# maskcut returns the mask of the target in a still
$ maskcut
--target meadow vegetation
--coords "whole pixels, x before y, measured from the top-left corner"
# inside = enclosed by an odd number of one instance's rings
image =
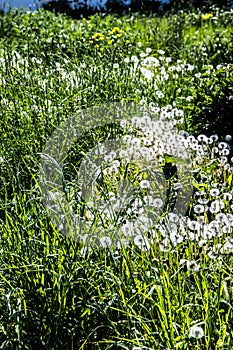
[[[233,253],[233,156],[231,148],[233,124],[233,12],[213,7],[210,12],[186,11],[157,15],[129,14],[122,16],[96,14],[86,19],[74,19],[42,9],[32,12],[12,11],[0,14],[0,131],[0,349],[45,349],[49,350],[64,349],[188,349],[233,349]],[[78,123],[83,124],[81,109],[87,118],[90,109],[114,104],[125,106],[136,106],[128,118],[124,113],[118,124],[113,121],[107,128],[95,125],[78,139],[70,149],[63,170],[65,190],[76,221],[84,223],[80,239],[74,239],[63,232],[65,222],[55,223],[45,208],[39,178],[41,157],[47,141],[56,129],[71,116],[75,115]],[[93,148],[103,164],[94,186],[95,194],[88,192],[88,198],[83,198],[77,178],[83,159],[89,171],[93,165],[87,162]],[[174,211],[176,198],[185,198],[191,185],[193,190],[184,213]],[[119,184],[126,182],[133,187],[130,197],[122,204]],[[102,146],[112,139],[120,140],[125,149],[110,149]],[[187,153],[189,175],[182,178],[177,175]],[[151,166],[157,169],[157,177],[150,172]],[[56,197],[56,192],[51,191],[47,196]],[[146,159],[147,168],[140,159]],[[170,130],[176,130],[176,138]],[[112,203],[106,209],[105,202]]]

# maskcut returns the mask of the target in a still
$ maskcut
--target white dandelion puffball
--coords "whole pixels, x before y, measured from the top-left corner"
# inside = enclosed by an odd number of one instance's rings
[[[192,326],[190,329],[189,333],[189,337],[192,337],[198,339],[202,338],[204,335],[204,331],[202,327],[198,326],[194,325],[196,326]]]

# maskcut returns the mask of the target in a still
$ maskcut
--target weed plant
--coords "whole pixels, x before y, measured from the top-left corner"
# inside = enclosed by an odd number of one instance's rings
[[[95,15],[87,19],[75,20],[40,9],[35,12],[12,11],[0,14],[0,106],[1,110],[0,129],[0,342],[0,349],[71,349],[210,349],[233,349],[232,311],[233,291],[232,260],[233,245],[232,230],[233,224],[232,177],[233,163],[231,143],[232,125],[232,12],[215,8],[211,13],[181,12],[159,18],[155,16],[129,15],[123,17]],[[40,155],[53,131],[72,115],[91,107],[120,102],[137,104],[139,113],[109,129],[96,127],[79,138],[70,150],[63,170],[68,190],[69,202],[77,218],[86,222],[82,234],[83,241],[73,239],[63,233],[63,222],[54,223],[44,205],[39,179]],[[83,199],[77,179],[83,159],[88,166],[89,152],[102,143],[117,137],[134,153],[107,154],[101,149],[104,165],[94,186],[95,198],[99,201],[97,211],[91,192]],[[176,175],[178,158],[172,152],[180,144],[179,152],[188,151],[191,174],[188,180],[192,182],[193,192],[185,212],[180,215],[174,212],[174,202],[178,196],[185,196],[186,183]],[[161,188],[139,161],[143,156],[164,175],[167,186]],[[132,194],[123,208],[119,205],[119,182],[125,180],[133,186]],[[112,245],[112,237],[105,232],[113,232],[113,228],[122,234],[122,239]],[[177,139],[172,139],[168,132],[172,126],[177,133]],[[110,201],[112,210],[106,211],[101,202]],[[97,231],[96,243],[89,244],[88,233],[93,238]]]

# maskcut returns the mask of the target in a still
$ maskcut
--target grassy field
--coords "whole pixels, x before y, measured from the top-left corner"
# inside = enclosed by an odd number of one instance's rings
[[[88,19],[76,20],[41,10],[32,13],[12,12],[0,15],[0,133],[0,349],[80,350],[85,349],[197,349],[233,349],[233,254],[233,195],[231,134],[233,129],[233,13],[214,8],[211,13],[183,12],[168,14],[161,17],[130,14],[124,17],[95,15]],[[82,131],[69,149],[63,167],[58,164],[70,210],[80,226],[79,240],[64,233],[66,216],[62,214],[60,223],[51,218],[52,211],[61,214],[52,200],[51,213],[46,206],[41,180],[41,154],[49,150],[47,143],[72,115],[76,123],[73,129]],[[99,171],[91,191],[90,175],[97,163]],[[45,196],[56,199],[57,193],[52,186]],[[177,199],[186,209],[175,211]],[[62,149],[63,144],[57,141],[54,152]],[[121,190],[123,185],[127,189],[123,203]],[[116,119],[113,110],[115,105],[120,111]],[[78,177],[82,170],[85,181]],[[110,140],[116,140],[115,149]]]

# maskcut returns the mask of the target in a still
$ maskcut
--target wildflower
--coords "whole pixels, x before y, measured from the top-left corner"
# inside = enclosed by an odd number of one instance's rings
[[[100,238],[99,241],[100,245],[104,248],[108,248],[111,244],[112,242],[111,238],[107,236],[104,236]]]
[[[160,55],[164,55],[165,53],[165,51],[163,50],[158,50],[158,52]]]
[[[131,121],[133,125],[138,126],[140,125],[140,118],[136,116],[134,117],[133,117]]]
[[[140,52],[140,57],[143,58],[144,58],[148,55],[146,53],[142,52],[141,54]]]
[[[208,139],[206,135],[202,134],[200,135],[198,135],[197,140],[201,142],[207,143]]]
[[[119,157],[125,159],[129,158],[128,157],[128,152],[125,150],[120,150],[119,153]]]
[[[124,236],[132,236],[134,232],[133,231],[133,224],[131,222],[127,221],[126,222],[122,227],[122,232]]]
[[[213,147],[211,151],[213,154],[216,153],[220,152],[219,151],[218,147]]]
[[[217,142],[218,140],[218,135],[216,134],[212,135],[210,137],[211,140],[212,138],[213,142]]]
[[[177,232],[173,232],[173,230],[170,234],[170,239],[174,246],[175,245],[176,245],[180,243],[184,240],[184,237],[181,235],[177,234]]]
[[[226,238],[225,242],[223,246],[223,251],[227,253],[228,252],[232,252],[233,250],[233,239],[229,236],[227,237]]]
[[[194,212],[197,214],[199,214],[203,213],[205,209],[203,205],[197,204],[194,208]]]
[[[120,124],[121,127],[124,128],[126,127],[128,122],[127,121],[126,119],[121,119]]]
[[[230,146],[225,142],[220,142],[218,145],[218,147],[220,150],[228,148]]]
[[[104,40],[104,35],[101,33],[95,33],[92,37],[92,39],[101,41]]]
[[[213,17],[213,14],[209,13],[207,14],[202,14],[202,18],[203,20],[207,20]]]
[[[118,167],[115,165],[111,166],[110,166],[105,169],[104,168],[103,174],[106,175],[110,175],[117,174],[118,172]]]
[[[142,207],[143,204],[141,198],[135,198],[134,204],[135,208]]]
[[[165,61],[167,62],[165,63],[171,63],[172,59],[171,57],[166,57]]]
[[[107,163],[115,159],[113,158],[116,158],[116,153],[113,151],[109,152],[111,153],[105,155],[104,158],[105,162],[107,162]]]
[[[159,198],[155,198],[153,201],[153,206],[157,208],[162,208],[163,204],[164,206],[163,200]]]
[[[146,189],[150,187],[150,182],[147,180],[142,180],[139,185],[141,187],[139,188]]]
[[[160,99],[164,97],[164,95],[161,91],[157,90],[156,93],[157,97]]]
[[[232,136],[230,135],[226,135],[225,137],[225,141],[229,142],[230,141],[232,140]]]
[[[137,64],[139,61],[139,60],[137,56],[131,56],[131,61]]]
[[[201,73],[199,73],[201,72],[197,73],[194,75],[196,78],[200,78],[201,77]]]
[[[196,68],[192,65],[188,64],[187,66],[187,70],[190,71],[194,70]]]
[[[125,135],[124,134],[123,139],[124,143],[128,144],[129,145],[131,141],[132,138],[131,135],[127,135],[129,134]]]
[[[127,239],[120,239],[122,240],[117,240],[117,249],[122,249],[122,245],[123,246],[127,247],[129,243]]]
[[[204,205],[206,205],[209,201],[209,199],[205,198],[200,198],[197,200],[199,204]]]
[[[149,149],[145,147],[141,147],[140,149],[140,153],[142,157],[148,160],[149,160],[154,157],[153,156],[153,155]]]
[[[146,53],[149,54],[153,51],[152,50],[151,48],[146,48]]]
[[[133,139],[132,137],[130,144],[132,147],[139,148],[141,144],[141,140],[139,138],[135,137]]]
[[[146,215],[142,215],[138,217],[136,221],[134,221],[135,228],[137,224],[137,226],[140,232],[142,231],[145,232],[149,230],[153,225],[153,220],[147,216]]]
[[[196,326],[192,326],[189,331],[189,337],[192,337],[198,339],[202,338],[204,336],[204,332],[202,328],[203,327],[198,326],[194,325]]]
[[[134,242],[138,247],[139,248],[142,250],[148,250],[150,249],[150,245],[148,241],[143,235],[140,234],[138,235],[134,238]]]
[[[210,207],[209,210],[212,213],[216,213],[220,212],[220,210],[224,208],[224,202],[220,200],[218,200],[220,201],[216,200],[212,202]]]
[[[109,33],[109,35],[115,34],[117,32],[121,32],[119,33],[124,32],[118,27],[114,27]]]
[[[160,243],[160,250],[163,252],[165,252],[169,250],[169,240],[170,239],[166,238]]]
[[[152,196],[148,195],[143,197],[143,201],[144,201],[146,205],[150,206],[154,206],[153,205],[154,200]]]
[[[168,213],[167,215],[169,222],[176,223],[178,223],[179,219],[179,216],[175,213]]]
[[[144,139],[144,143],[143,141],[144,145],[145,146],[151,146],[152,144],[152,140],[150,139]]]
[[[188,225],[189,229],[194,231],[198,231],[200,228],[200,223],[197,221],[194,220],[188,223]]]
[[[112,164],[112,166],[119,168],[120,166],[120,162],[118,160],[114,160]]]
[[[209,193],[210,193],[210,196],[214,197],[218,196],[220,192],[219,189],[215,188],[211,189]]]
[[[233,226],[233,214],[227,213],[229,214],[226,214],[227,219],[230,225]]]
[[[177,109],[176,108],[175,113],[176,117],[183,117],[184,115],[184,114],[183,110]]]
[[[149,57],[145,58],[142,62],[142,66],[143,66],[152,67],[150,68],[158,67],[160,64],[159,60],[157,58],[153,57]]]
[[[154,78],[154,73],[151,71],[147,69],[143,68],[139,69],[141,70],[141,72],[146,79],[148,80],[152,80],[153,76]]]
[[[124,60],[125,63],[129,63],[130,62],[130,58],[128,57],[127,56]]]
[[[182,70],[182,68],[179,64],[177,67],[176,65],[176,70],[177,72],[181,72]]]
[[[198,235],[196,234],[192,231],[188,230],[187,232],[187,236],[188,240],[194,241],[196,239],[197,241]]]
[[[172,72],[176,70],[176,67],[174,66],[169,66],[168,69],[169,72]]]
[[[206,224],[207,222],[207,220],[205,216],[199,216],[198,218],[198,222],[202,224]],[[206,210],[205,206],[204,209],[205,210]]]
[[[224,149],[220,151],[219,152],[220,157],[221,156],[225,156],[229,155],[230,152],[229,149]]]
[[[218,221],[214,220],[210,222],[208,226],[208,229],[214,231],[215,233],[215,235],[219,233],[220,231],[220,226]]]
[[[203,231],[201,236],[203,240],[209,240],[216,236],[217,236],[218,231],[217,233],[217,231],[212,229],[206,225],[204,227],[204,231]]]
[[[200,239],[198,243],[199,247],[201,247],[205,246],[207,241],[205,239],[201,239],[201,241]]]
[[[223,233],[228,234],[230,234],[232,230],[231,226],[230,225],[226,225],[222,227],[222,229]]]
[[[227,218],[225,214],[223,213],[218,213],[216,216],[216,221],[220,223],[223,223],[227,221]]]
[[[200,270],[200,266],[196,261],[184,259],[181,259],[180,264],[180,265],[184,265],[186,266],[188,270],[194,271],[198,271]]]

